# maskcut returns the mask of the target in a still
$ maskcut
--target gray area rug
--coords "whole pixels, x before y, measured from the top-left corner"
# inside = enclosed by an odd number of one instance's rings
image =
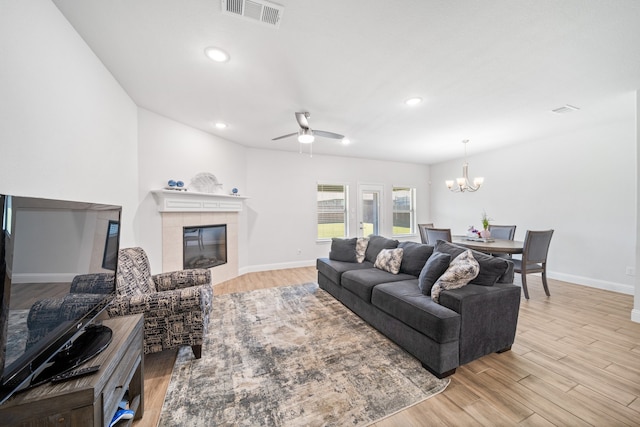
[[[202,358],[196,361],[188,346],[179,351],[165,399],[159,426],[212,426],[217,425],[252,426],[350,426],[366,425],[415,404],[444,390],[449,383],[448,379],[440,380],[424,369],[418,361],[367,324],[316,284],[305,284],[218,296],[214,298],[209,328],[203,347]]]

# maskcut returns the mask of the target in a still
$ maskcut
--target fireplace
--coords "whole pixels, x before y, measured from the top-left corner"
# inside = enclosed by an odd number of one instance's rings
[[[161,214],[162,230],[162,271],[176,271],[184,268],[184,230],[218,224],[226,224],[226,263],[219,265],[212,269],[212,284],[215,285],[229,280],[238,277],[239,251],[238,231],[239,214],[242,210],[246,197],[215,194],[206,194],[189,191],[153,190],[152,193],[158,205],[158,210]],[[198,245],[198,240],[188,242],[189,246]]]
[[[224,223],[223,225],[210,225],[188,226],[183,227],[183,269],[210,268],[225,264],[227,263],[227,228]]]

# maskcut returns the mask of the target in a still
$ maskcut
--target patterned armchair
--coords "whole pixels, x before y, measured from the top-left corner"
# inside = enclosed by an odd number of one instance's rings
[[[144,317],[144,353],[152,353],[185,345],[191,345],[196,359],[201,357],[203,338],[206,333],[213,294],[210,271],[206,269],[198,269],[184,270],[151,275],[148,257],[141,247],[121,249],[118,254],[118,268],[116,276],[116,296],[113,301],[107,308],[107,313],[112,317],[143,313]],[[101,286],[106,287],[97,275],[84,275],[85,283],[81,280],[77,281],[72,291],[98,293]]]

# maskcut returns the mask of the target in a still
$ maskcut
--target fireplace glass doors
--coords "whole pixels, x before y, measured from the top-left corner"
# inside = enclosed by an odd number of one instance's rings
[[[227,240],[226,225],[207,225],[203,226],[183,227],[183,269],[210,268],[227,263]]]

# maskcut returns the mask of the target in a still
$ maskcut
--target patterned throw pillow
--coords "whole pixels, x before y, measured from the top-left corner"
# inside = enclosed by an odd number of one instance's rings
[[[402,262],[403,250],[402,248],[397,248],[393,249],[382,249],[379,253],[374,264],[374,267],[394,274],[398,274]]]
[[[362,237],[357,239],[356,250],[357,263],[361,263],[364,261],[365,257],[366,250],[368,245],[369,239],[368,237]]]
[[[473,256],[471,250],[467,250],[456,257],[451,263],[445,272],[435,283],[431,290],[431,295],[433,302],[439,303],[439,296],[442,290],[458,289],[466,285],[478,275],[479,271],[479,265]]]

